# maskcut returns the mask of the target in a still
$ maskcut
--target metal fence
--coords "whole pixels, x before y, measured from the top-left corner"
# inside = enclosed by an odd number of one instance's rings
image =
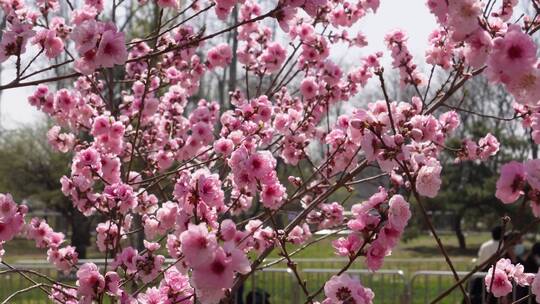
[[[371,288],[375,293],[375,303],[385,304],[389,303],[412,304],[429,303],[455,283],[452,271],[425,270],[408,273],[401,270],[380,270],[374,273],[364,269],[352,269],[347,270],[348,274],[359,278],[364,286]],[[236,303],[249,303],[248,298],[253,297],[251,303],[270,304],[282,303],[289,304],[303,303],[307,300],[304,292],[299,286],[291,270],[279,264],[274,267],[255,272],[244,284],[235,296]],[[73,274],[66,276],[56,270],[53,265],[46,262],[34,262],[13,265],[18,269],[23,270],[25,274],[37,282],[47,282],[44,278],[31,272],[35,271],[55,280],[59,280],[69,284],[74,284],[76,279]],[[320,267],[316,268],[300,267],[316,261],[304,261],[304,265],[299,261],[299,271],[302,278],[306,281],[309,294],[319,290],[330,277],[338,272],[341,267],[331,268]],[[7,267],[0,265],[0,272],[4,272],[0,277],[0,303],[14,292],[33,285],[18,273],[9,271]],[[483,280],[486,273],[476,273],[465,284],[468,294],[473,300],[473,304],[488,303],[498,303],[486,301],[486,289]],[[48,302],[42,291],[36,289],[17,296],[8,303],[30,304]],[[449,304],[462,303],[463,298],[460,289],[456,289],[438,303]],[[515,288],[510,297],[510,304],[522,298],[530,292],[527,288]],[[341,261],[330,261],[319,265],[341,265]],[[530,297],[518,303],[535,303],[534,297]],[[91,260],[98,266],[103,265],[104,260]],[[461,270],[458,274],[461,278],[469,273]],[[321,292],[315,300],[322,300],[324,296]]]
[[[406,275],[410,275],[415,272],[425,270],[449,270],[445,259],[441,258],[386,258],[384,262],[385,269],[401,269]],[[347,264],[349,260],[345,258],[298,258],[294,260],[300,268],[305,269],[310,268],[333,269],[340,269]],[[453,258],[452,262],[457,271],[466,271],[470,269],[475,265],[470,258]],[[364,258],[360,256],[355,263],[350,267],[353,269],[365,269]],[[286,267],[286,260],[281,263],[277,263],[276,267]],[[270,263],[275,261],[278,259],[266,259],[264,263]]]
[[[235,299],[235,303],[255,303],[259,304],[276,303],[292,304],[299,303],[299,288],[291,270],[287,268],[269,268],[254,273],[244,284],[237,293]],[[240,297],[245,300],[244,301],[240,301]]]
[[[454,274],[450,271],[420,271],[413,273],[410,279],[410,294],[411,304],[422,303],[429,303],[447,289],[455,284]],[[534,297],[530,296],[530,289],[527,287],[514,286],[512,293],[505,298],[505,301],[498,301],[489,297],[486,291],[487,289],[484,283],[484,279],[487,274],[486,272],[479,272],[474,274],[467,280],[463,286],[471,300],[472,304],[497,303],[521,303],[519,304],[536,303]],[[452,304],[464,303],[462,291],[457,287],[439,303]],[[463,277],[469,274],[467,272],[457,271],[458,277]]]
[[[0,277],[0,300],[3,301],[16,291],[35,285],[28,280],[30,279],[38,283],[49,283],[41,274],[55,280],[64,280],[53,265],[47,264],[33,264],[35,265],[24,263],[26,264],[14,265],[15,268],[28,277],[29,279],[23,277],[20,273],[11,271],[11,270],[3,265],[0,265],[0,273],[3,273]],[[18,296],[8,302],[9,303],[34,304],[35,303],[46,303],[47,301],[43,291],[38,289],[34,289]],[[39,273],[40,275],[34,274]]]
[[[408,303],[409,288],[407,280],[404,274],[401,270],[380,270],[376,272],[372,272],[364,269],[349,269],[346,273],[350,275],[359,278],[363,285],[372,289],[375,293],[377,298],[376,302],[384,304],[389,303]],[[304,269],[302,272],[303,278],[307,281],[309,292],[314,292],[321,288],[328,281],[332,275],[336,274],[341,269]],[[322,301],[324,298],[322,293],[315,299]],[[306,299],[302,295],[300,303],[304,303]]]

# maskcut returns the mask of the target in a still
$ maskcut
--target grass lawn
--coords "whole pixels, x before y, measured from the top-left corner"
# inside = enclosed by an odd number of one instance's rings
[[[405,281],[410,281],[412,275],[415,271],[424,270],[450,270],[442,259],[434,238],[429,235],[424,235],[400,244],[386,260],[382,268],[390,270],[400,270],[404,271],[404,277],[394,274],[381,275],[377,274],[356,273],[361,279],[365,285],[373,289],[376,294],[376,303],[405,303]],[[308,283],[309,292],[317,291],[331,275],[331,272],[307,272],[307,269],[339,269],[345,264],[345,260],[336,259],[331,246],[332,239],[327,239],[306,249],[294,257],[298,262],[303,277]],[[272,292],[271,303],[303,303],[304,296],[300,289],[295,289],[294,279],[291,274],[286,272],[286,264],[279,264],[271,271],[262,273],[246,282],[244,294],[248,293],[254,286]],[[454,262],[458,270],[466,271],[472,267],[472,260],[476,255],[477,249],[481,243],[489,238],[489,233],[474,233],[467,236],[468,250],[460,250],[455,235],[442,235],[441,239]],[[413,303],[424,303],[428,300],[433,298],[452,284],[452,277],[443,277],[428,280],[423,277],[417,277],[412,287],[414,298]],[[43,260],[46,256],[44,250],[34,248],[30,242],[25,240],[17,240],[7,244],[5,260],[9,263],[15,263],[19,260]],[[11,292],[30,285],[16,274],[11,274],[0,281],[3,286],[0,290],[0,300],[5,299]],[[43,303],[45,298],[41,291],[36,290],[19,296],[12,303]],[[452,304],[461,302],[461,296],[457,290],[444,303]],[[360,259],[351,266],[352,271],[365,269],[364,262]],[[89,251],[89,257],[99,257],[99,253],[92,247]],[[269,258],[279,258],[279,253],[276,249]],[[287,251],[292,252],[295,248],[291,246]],[[316,259],[333,259],[325,262]]]

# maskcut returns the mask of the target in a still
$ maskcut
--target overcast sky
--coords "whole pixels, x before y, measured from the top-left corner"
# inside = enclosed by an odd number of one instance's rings
[[[386,51],[384,43],[384,35],[391,30],[398,28],[404,29],[408,32],[410,49],[413,54],[419,56],[418,60],[423,59],[428,36],[436,26],[435,20],[425,5],[425,0],[381,0],[381,5],[376,15],[370,14],[363,19],[355,29],[359,29],[367,36],[369,45],[363,49],[354,48],[350,49],[340,48],[331,55],[336,60],[342,60],[342,64],[353,64],[365,55],[378,51]],[[26,99],[33,91],[35,87],[28,87],[2,91],[0,104],[1,122],[3,128],[13,129],[25,124],[32,124],[45,118],[42,114],[29,105]],[[2,63],[2,84],[13,79],[13,60]]]

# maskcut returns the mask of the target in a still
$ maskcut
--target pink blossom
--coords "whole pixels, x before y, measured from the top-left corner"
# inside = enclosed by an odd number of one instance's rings
[[[411,217],[411,212],[409,208],[409,205],[401,195],[394,195],[389,201],[388,218],[389,224],[396,229],[403,231],[408,221]]]
[[[312,235],[308,225],[305,223],[301,226],[297,225],[292,229],[287,238],[291,243],[298,245],[303,243],[307,241],[311,236]]]
[[[383,265],[384,257],[388,255],[390,251],[387,244],[383,243],[382,239],[376,239],[371,245],[368,249],[365,262],[368,269],[372,271],[378,270]]]
[[[53,247],[47,251],[47,260],[51,263],[55,265],[57,269],[62,270],[65,274],[69,273],[74,266],[77,265],[78,259],[78,254],[75,250],[75,247],[70,246],[66,246],[66,247],[58,249]]]
[[[217,15],[219,19],[223,20],[227,19],[226,18],[230,13],[236,2],[235,0],[220,0],[216,1],[216,6],[215,10]]]
[[[495,137],[490,133],[488,133],[485,137],[481,138],[478,143],[480,151],[479,154],[479,158],[483,160],[486,160],[491,156],[495,155],[499,150],[500,145],[496,137]]]
[[[424,76],[418,71],[416,65],[412,62],[413,57],[409,51],[406,44],[408,38],[405,32],[401,30],[395,30],[385,35],[385,40],[387,47],[390,51],[393,59],[392,66],[400,71],[400,81],[402,86],[409,84],[418,85],[423,85],[426,81]]]
[[[214,234],[208,232],[208,228],[204,222],[198,225],[188,224],[188,230],[184,231],[180,236],[181,246],[182,251],[188,264],[193,267],[197,267],[202,265],[213,259],[216,251],[217,245],[216,239]]]
[[[312,98],[316,96],[318,92],[318,86],[315,80],[315,78],[311,77],[306,77],[301,83],[300,87],[300,91],[304,97],[304,98],[308,99]]]
[[[285,49],[277,42],[273,42],[266,47],[260,58],[262,62],[264,70],[269,73],[277,71],[281,66],[285,60],[287,54]]]
[[[109,250],[115,247],[119,239],[122,232],[122,226],[119,232],[119,225],[110,221],[106,221],[106,222],[98,224],[96,228],[97,235],[97,239],[96,241],[98,248],[101,252],[104,252],[109,249]]]
[[[232,287],[234,276],[233,269],[230,261],[222,248],[216,248],[214,257],[209,259],[205,259],[204,262],[193,271],[193,282],[195,287],[199,293],[202,301],[205,303],[218,303],[220,298],[224,295],[224,290]]]
[[[80,303],[77,299],[77,290],[72,288],[67,288],[57,284],[53,284],[53,288],[51,288],[51,294],[49,295],[49,299],[50,299],[56,303],[75,304]]]
[[[75,140],[75,135],[70,133],[60,133],[60,126],[53,126],[47,133],[48,142],[53,148],[61,152],[65,153],[69,151],[73,147]]]
[[[65,237],[63,233],[54,232],[52,228],[45,222],[47,221],[37,218],[32,218],[29,224],[26,224],[25,230],[28,238],[34,240],[36,244],[36,247],[41,248],[49,247],[52,248],[59,248],[60,244],[64,242]],[[21,226],[23,223],[22,218],[20,224]]]
[[[179,5],[178,0],[158,0],[157,3],[160,7],[166,8],[170,8],[177,9]]]
[[[471,66],[475,68],[480,68],[485,64],[492,49],[493,43],[490,35],[486,31],[479,29],[472,34],[468,37],[466,41],[466,45],[464,51],[464,56],[467,63]]]
[[[352,256],[360,249],[364,242],[357,234],[352,233],[346,238],[342,237],[336,240],[332,241],[332,245],[335,250],[335,254],[341,256]]]
[[[84,54],[94,48],[95,48],[99,39],[100,29],[99,24],[95,20],[91,19],[82,23],[74,28],[71,34],[71,38],[74,40],[76,49],[80,54]]]
[[[208,55],[207,53],[208,64],[210,68],[220,67],[224,67],[231,63],[232,57],[232,51],[229,45],[222,43],[213,48],[209,50]]]
[[[261,198],[264,206],[270,209],[277,209],[282,206],[283,199],[285,195],[285,188],[280,184],[276,183],[274,184],[264,185],[262,191]]]
[[[96,9],[97,8],[95,8],[91,6],[86,6],[83,8],[74,10],[71,15],[71,20],[73,24],[78,25],[79,25],[85,21],[95,19],[98,13]]]
[[[533,160],[529,160],[525,162],[523,166],[525,171],[526,180],[535,190],[540,191],[540,159],[535,159]]]
[[[112,67],[115,65],[120,65],[124,63],[127,59],[127,53],[125,45],[125,37],[123,32],[118,32],[115,30],[107,30],[102,34],[100,42],[97,51],[96,55],[96,59],[100,66],[105,67]]]
[[[319,225],[322,228],[330,228],[337,225],[342,224],[344,217],[343,215],[344,209],[338,202],[334,202],[329,204],[321,204],[320,209],[321,207],[321,214],[323,218]]]
[[[126,213],[137,206],[137,200],[132,187],[126,184],[122,183],[118,183],[106,186],[103,193],[103,197],[106,201],[109,209],[117,208],[118,211],[125,214]]]
[[[529,35],[522,32],[519,25],[511,25],[504,37],[494,39],[493,44],[493,50],[489,55],[487,64],[488,66],[487,73],[492,81],[498,81],[506,83],[517,76],[521,75],[528,70],[532,68],[537,59],[536,54],[536,46]]]
[[[117,272],[112,271],[110,271],[105,274],[105,290],[109,295],[114,296],[118,296],[121,294],[121,290],[119,289],[120,281],[120,277]]]
[[[227,156],[232,152],[234,147],[234,143],[229,139],[221,138],[215,141],[213,146],[215,151],[226,156]]]
[[[193,173],[192,177],[196,182],[196,189],[198,189],[198,197],[209,206],[215,207],[219,209],[223,207],[224,201],[224,193],[221,187],[221,182],[218,174],[209,174],[208,170],[201,169]]]
[[[531,292],[535,297],[537,303],[539,303],[540,299],[540,271],[536,274],[535,275],[533,282],[532,280],[531,288]]]
[[[522,194],[523,189],[526,176],[525,169],[523,165],[515,161],[511,161],[501,167],[501,171],[499,179],[497,181],[496,186],[497,190],[496,191],[495,196],[499,199],[504,203],[507,204],[515,202]]]
[[[482,13],[481,3],[475,0],[455,0],[457,1],[448,2],[448,23],[452,30],[452,38],[456,41],[462,40],[479,28],[478,19]]]
[[[448,34],[445,30],[436,30],[430,34],[429,39],[432,47],[426,51],[426,62],[432,65],[438,65],[447,70],[451,67],[452,63],[453,51],[455,46],[449,41]]]
[[[378,192],[374,194],[370,197],[368,201],[365,201],[360,204],[356,204],[352,206],[351,211],[355,218],[348,221],[347,225],[351,230],[360,232],[365,229],[373,229],[377,227],[381,219],[381,215],[376,212],[371,212],[375,209],[378,209],[379,205],[386,201],[388,195],[385,189],[381,187]]]
[[[508,294],[512,291],[512,285],[505,271],[497,268],[494,270],[490,268],[485,278],[485,282],[486,290],[492,293],[496,297],[500,297],[504,296]]]
[[[271,7],[260,1],[228,0],[186,3],[175,0],[137,1],[144,11],[154,6],[163,11],[161,30],[154,32],[141,25],[128,43],[125,38],[134,21],[102,0],[72,1],[68,20],[61,17],[59,0],[37,0],[34,4],[18,0],[0,0],[6,23],[0,44],[0,59],[12,73],[0,86],[4,89],[37,85],[28,98],[29,104],[46,114],[52,125],[45,138],[52,149],[72,158],[67,174],[60,179],[61,190],[74,209],[97,219],[95,241],[100,257],[108,256],[102,274],[95,264],[79,265],[76,250],[42,218],[25,219],[29,207],[16,204],[9,195],[0,194],[0,257],[13,238],[24,235],[45,252],[49,263],[63,273],[78,272],[76,287],[50,282],[50,300],[67,304],[99,302],[107,298],[122,303],[220,303],[233,296],[232,286],[261,270],[251,265],[284,242],[297,246],[310,242],[313,229],[351,229],[331,244],[337,255],[348,258],[362,256],[368,270],[377,271],[399,242],[412,215],[410,206],[401,193],[412,191],[427,197],[436,197],[442,185],[442,161],[454,151],[458,160],[484,162],[504,148],[491,133],[481,138],[456,138],[462,146],[452,149],[460,123],[459,112],[470,110],[467,98],[454,100],[473,78],[486,76],[492,86],[497,84],[515,99],[514,114],[535,143],[540,143],[540,66],[532,35],[538,28],[531,16],[515,16],[516,0],[491,1],[469,0],[426,0],[439,25],[430,31],[428,48],[421,52],[433,70],[429,79],[409,48],[407,33],[396,29],[384,36],[386,51],[362,55],[349,51],[353,65],[349,71],[333,56],[339,45],[350,48],[367,46],[369,40],[358,29],[362,19],[379,9],[380,0],[279,0]],[[540,218],[540,162],[534,159],[502,165],[496,196],[506,204],[517,200],[525,191],[534,216]],[[503,258],[494,267],[488,280],[496,296],[508,294],[512,285],[528,286],[540,293],[540,284],[520,265]],[[347,273],[333,276],[325,285],[326,303],[373,303],[373,292]],[[361,188],[361,183],[377,178],[383,186],[363,202],[332,201]],[[397,71],[400,84],[418,95],[401,102],[386,65]],[[384,83],[389,94],[366,94],[370,80],[379,91]],[[129,246],[142,229],[145,237],[140,251]],[[390,100],[361,101],[379,95]],[[443,113],[442,107],[451,105],[456,110]],[[440,72],[450,77],[447,81],[437,79]],[[344,212],[344,205],[351,203],[350,214]],[[67,61],[47,62],[65,56]],[[279,217],[274,224],[268,215]],[[28,41],[33,49],[27,55]],[[508,110],[508,104],[495,105]],[[383,172],[387,177],[371,176]]]
[[[173,295],[173,297],[177,302],[186,304],[191,302],[188,296],[193,295],[193,289],[190,285],[189,278],[187,275],[182,273],[177,269],[173,267],[164,272],[164,279],[165,280],[161,281],[160,288],[162,290],[167,289],[169,296]]]
[[[84,0],[85,4],[90,7],[95,8],[97,12],[99,12],[103,11],[104,7],[104,0]]]
[[[224,242],[223,247],[222,247],[230,261],[230,267],[236,272],[243,274],[248,274],[251,270],[251,264],[244,250],[238,248],[237,244],[234,241]]]
[[[439,190],[442,183],[440,175],[442,168],[438,161],[433,159],[428,161],[425,165],[421,167],[416,178],[416,189],[420,195],[421,195],[433,198],[437,196]]]
[[[432,14],[433,14],[437,17],[437,21],[441,24],[445,24],[448,16],[448,3],[444,0],[428,0],[426,3]]]
[[[159,289],[155,287],[151,287],[146,290],[146,292],[140,294],[137,298],[137,303],[146,304],[154,304],[165,303],[167,300],[167,295],[165,294]]]
[[[514,97],[520,104],[530,105],[534,107],[538,105],[540,100],[540,68],[536,67],[538,68],[523,69],[522,73],[515,75],[509,79],[508,83],[506,83],[506,88]]]
[[[137,275],[144,283],[148,283],[153,281],[160,273],[162,266],[165,261],[164,256],[154,254],[154,251],[159,248],[159,244],[155,243],[150,243],[145,240],[145,246],[148,251],[147,253],[141,256],[138,256],[136,263],[137,263]],[[155,249],[150,247],[156,245],[158,246]]]
[[[221,237],[222,237],[224,241],[228,241],[232,240],[235,236],[237,231],[236,229],[236,225],[233,221],[229,219],[225,219],[225,220],[221,222],[220,230],[221,232]]]
[[[441,125],[444,132],[453,132],[460,124],[459,115],[454,111],[450,111],[444,113],[439,116],[439,121]]]
[[[371,289],[363,287],[359,280],[347,274],[343,274],[338,276],[332,276],[329,281],[327,281],[324,287],[324,292],[327,298],[333,302],[331,303],[346,303],[350,302],[371,304],[373,300],[374,295]]]
[[[61,38],[57,37],[56,31],[52,30],[42,30],[37,33],[34,37],[32,43],[35,44],[39,44],[44,51],[45,51],[45,55],[49,58],[54,58],[58,56],[62,52],[64,48],[64,43]]]
[[[96,265],[92,263],[86,263],[79,267],[77,274],[77,279],[78,279],[76,283],[78,287],[76,294],[91,301],[103,291],[105,287],[105,278],[100,274]]]

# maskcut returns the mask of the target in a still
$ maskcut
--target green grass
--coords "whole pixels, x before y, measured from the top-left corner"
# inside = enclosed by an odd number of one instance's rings
[[[402,242],[396,247],[392,253],[392,257],[397,258],[410,258],[439,257],[441,256],[435,240],[431,235],[423,235],[406,242]],[[461,258],[472,258],[476,256],[480,244],[490,238],[489,233],[472,233],[467,236],[467,249],[462,251],[459,247],[455,235],[441,235],[440,238],[450,256]],[[331,243],[335,238],[322,240],[322,241],[303,250],[297,257],[302,258],[324,258],[335,257]],[[274,250],[270,257],[277,257],[278,251]],[[290,249],[294,249],[293,245]]]
[[[364,274],[359,275],[364,285],[373,289],[376,295],[375,303],[404,303],[406,294],[404,280],[410,280],[413,273],[420,270],[449,270],[448,265],[440,259],[439,250],[433,237],[425,235],[400,244],[394,250],[391,257],[387,258],[382,269],[401,270],[406,274],[404,279],[397,276],[368,275]],[[310,292],[318,290],[332,273],[307,273],[302,271],[312,268],[340,269],[347,262],[343,260],[336,260],[331,243],[332,239],[327,239],[306,249],[293,258],[298,259],[335,259],[331,262],[311,261],[298,261],[298,266]],[[272,290],[271,303],[303,303],[305,296],[295,283],[295,280],[289,272],[263,272],[245,282],[245,295],[255,286],[267,290]],[[476,255],[477,249],[482,242],[489,238],[489,234],[485,233],[469,234],[467,238],[468,250],[460,250],[455,235],[442,235],[441,238],[455,265],[458,270],[466,271],[472,268],[472,260]],[[426,281],[420,276],[412,287],[414,296],[413,303],[423,303],[435,297],[447,288],[452,285],[453,279],[449,277]],[[45,250],[33,248],[31,241],[23,240],[16,240],[5,245],[6,253],[5,260],[9,263],[14,263],[18,260],[42,260],[46,257]],[[0,300],[4,299],[14,291],[31,285],[16,274],[11,274],[0,279]],[[34,290],[17,297],[12,303],[43,303],[45,299],[42,291]],[[457,290],[441,303],[449,304],[461,303],[461,293]],[[352,265],[351,269],[366,269],[362,258]],[[89,248],[89,258],[100,257],[95,248]],[[278,251],[274,251],[269,258],[279,258]],[[282,263],[273,268],[286,269],[286,265]],[[403,261],[403,259],[418,259],[413,263]],[[291,245],[287,252],[291,252],[296,248]],[[56,276],[56,271],[50,275]]]

